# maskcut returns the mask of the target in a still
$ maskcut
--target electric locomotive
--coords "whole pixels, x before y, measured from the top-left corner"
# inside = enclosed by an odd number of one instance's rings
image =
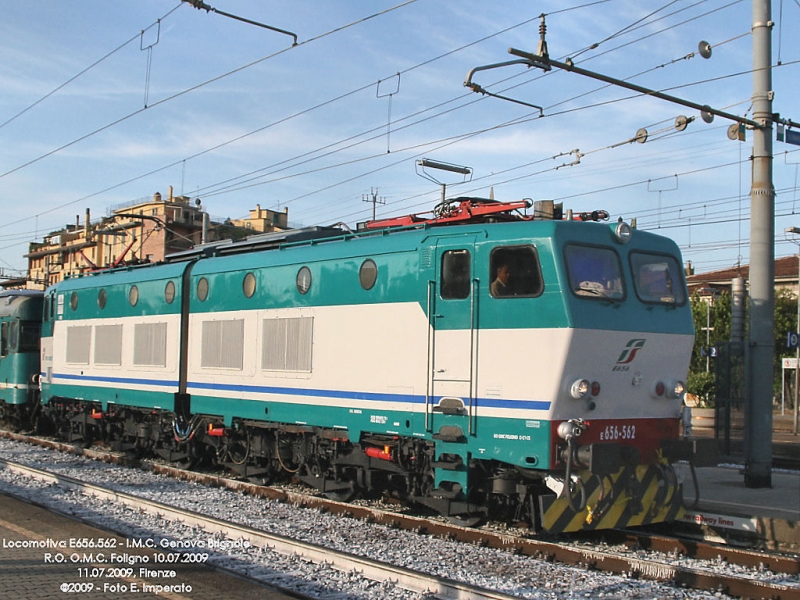
[[[602,211],[546,220],[522,213],[531,203],[460,198],[443,203],[434,213],[370,223],[357,232],[318,227],[260,235],[239,243],[223,242],[172,256],[167,264],[114,270],[66,280],[46,291],[42,343],[42,404],[63,439],[85,443],[102,438],[131,453],[153,453],[183,465],[210,460],[256,482],[292,476],[331,497],[346,500],[359,493],[382,493],[424,506],[467,525],[492,516],[553,533],[673,520],[682,510],[681,486],[670,463],[710,457],[679,435],[683,390],[693,339],[693,327],[679,251],[671,240],[618,223],[600,223]]]
[[[40,370],[39,353],[39,344],[42,302],[42,293],[28,290],[9,290],[0,292],[0,423],[15,429],[25,426],[34,418],[39,399],[38,379]]]

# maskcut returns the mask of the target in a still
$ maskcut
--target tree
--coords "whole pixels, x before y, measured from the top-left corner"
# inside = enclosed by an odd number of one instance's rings
[[[692,296],[691,303],[695,332],[695,339],[690,367],[690,373],[706,372],[707,368],[709,372],[713,373],[713,358],[707,360],[708,354],[711,350],[710,346],[714,346],[719,341],[727,341],[730,336],[731,310],[731,298],[727,290],[712,296],[700,296],[697,292]],[[706,327],[712,328],[707,337],[706,333]],[[707,339],[711,343],[707,345]]]
[[[781,358],[796,357],[796,350],[787,347],[787,332],[798,332],[797,323],[797,295],[785,287],[775,291],[775,305],[774,328],[775,337],[774,386],[776,396],[780,395],[782,387],[782,379],[783,375]]]
[[[695,339],[687,383],[687,391],[702,398],[707,392],[713,400],[715,389],[712,375],[716,372],[714,359],[707,360],[706,353],[711,350],[706,345],[706,328],[708,323],[712,329],[709,336],[712,346],[718,342],[724,342],[730,339],[731,313],[731,294],[725,291],[713,297],[700,296],[696,292],[691,299],[691,305],[695,329]],[[775,298],[774,331],[775,339],[774,384],[776,395],[780,394],[782,383],[782,358],[796,356],[796,351],[786,347],[786,332],[797,332],[797,295],[787,288],[776,289]],[[711,376],[705,375],[707,368]]]
[[[693,315],[695,331],[695,340],[687,384],[687,392],[703,400],[708,404],[713,406],[716,391],[715,380],[715,361],[713,349],[721,342],[727,342],[730,338],[732,304],[731,295],[727,290],[714,294],[701,297],[697,292],[691,297],[691,306]],[[710,326],[710,332],[706,333]]]

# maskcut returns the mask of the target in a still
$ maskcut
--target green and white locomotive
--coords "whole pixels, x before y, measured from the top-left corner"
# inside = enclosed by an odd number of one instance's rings
[[[9,290],[0,292],[0,422],[16,429],[28,424],[34,419],[39,399],[38,379],[40,370],[39,353],[39,344],[42,302],[42,292],[22,290]]]
[[[257,482],[291,476],[343,501],[359,493],[383,493],[429,508],[467,524],[488,517],[527,522],[537,530],[560,532],[667,521],[680,515],[683,494],[670,462],[695,458],[693,444],[679,438],[683,388],[694,337],[679,249],[669,239],[617,223],[583,222],[587,214],[561,219],[532,218],[519,212],[528,202],[504,203],[462,197],[445,203],[432,215],[377,222],[355,232],[332,228],[299,229],[198,248],[161,264],[93,274],[64,281],[46,292],[42,341],[41,404],[62,438],[87,443],[100,438],[132,453],[153,453],[182,464],[209,459]]]

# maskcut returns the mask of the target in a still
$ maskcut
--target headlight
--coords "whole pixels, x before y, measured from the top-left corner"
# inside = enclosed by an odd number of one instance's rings
[[[591,383],[585,379],[581,379],[577,380],[572,384],[570,392],[573,398],[578,399],[582,399],[586,397],[589,393],[591,388]]]
[[[669,398],[676,399],[682,398],[686,390],[684,382],[678,380],[678,381],[671,382],[667,389],[667,395]]]
[[[627,243],[630,239],[632,234],[632,229],[627,223],[620,221],[615,227],[614,233],[618,242],[623,244]]]

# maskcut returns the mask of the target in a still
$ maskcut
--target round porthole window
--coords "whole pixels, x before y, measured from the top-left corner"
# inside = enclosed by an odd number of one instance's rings
[[[129,291],[129,302],[131,306],[135,306],[138,302],[139,296],[138,288],[136,285],[132,285]]]
[[[250,298],[254,295],[256,287],[256,280],[255,276],[251,271],[245,275],[243,282],[243,292],[246,298]]]
[[[362,288],[369,291],[376,283],[378,272],[377,267],[374,261],[370,259],[366,259],[362,264],[359,271],[359,278]]]
[[[174,301],[176,289],[175,290],[175,285],[173,281],[169,281],[166,285],[165,290],[164,297],[165,295],[165,300],[169,305]]]
[[[101,309],[104,309],[107,301],[107,293],[105,289],[104,288],[100,290],[99,289],[97,300],[98,307]]]
[[[298,290],[300,294],[306,294],[311,287],[312,279],[311,272],[309,268],[304,266],[298,271],[296,279],[296,285]]]
[[[198,281],[197,288],[197,297],[201,302],[206,300],[208,295],[209,287],[208,280],[204,277]]]
[[[78,296],[76,292],[72,292],[71,296],[70,297],[70,306],[73,311],[77,310],[78,302]]]

